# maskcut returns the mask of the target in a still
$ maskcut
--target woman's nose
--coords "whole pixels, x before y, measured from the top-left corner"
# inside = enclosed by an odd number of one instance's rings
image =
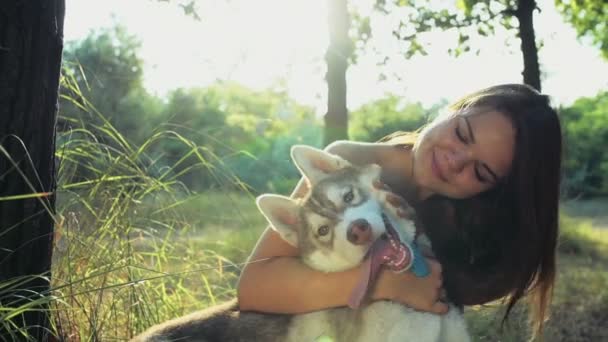
[[[465,149],[454,149],[447,154],[448,158],[448,165],[450,169],[454,172],[459,172],[463,169],[470,159],[470,153]]]

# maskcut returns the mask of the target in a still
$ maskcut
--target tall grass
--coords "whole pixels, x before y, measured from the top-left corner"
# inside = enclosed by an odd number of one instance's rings
[[[66,128],[58,138],[57,156],[59,160],[57,218],[52,285],[55,296],[62,300],[53,302],[54,318],[60,336],[69,341],[102,341],[125,340],[152,324],[234,297],[235,280],[253,242],[263,225],[261,219],[252,219],[252,194],[227,170],[223,169],[221,159],[174,131],[159,131],[154,133],[140,146],[134,146],[81,96],[69,99],[86,113],[80,120],[65,118]],[[220,187],[232,192],[212,195],[216,202],[208,203],[209,194],[194,194],[178,180],[181,175],[194,169],[200,169],[213,174]],[[166,166],[157,164],[160,157],[157,146],[168,141],[186,146],[188,153],[174,165]],[[233,229],[256,227],[258,231],[248,228],[249,235],[240,234],[239,242],[219,240],[225,237],[221,234],[208,234],[220,227]],[[64,81],[74,95],[80,93],[76,81],[67,77]],[[249,245],[243,237],[251,239]]]

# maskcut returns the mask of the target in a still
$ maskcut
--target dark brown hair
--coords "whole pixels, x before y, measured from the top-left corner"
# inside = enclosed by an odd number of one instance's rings
[[[548,97],[525,85],[517,84],[506,84],[488,88],[467,96],[450,106],[451,111],[460,112],[470,108],[495,110],[505,115],[511,120],[516,132],[514,159],[508,176],[490,190],[468,199],[458,200],[436,195],[417,205],[418,215],[426,229],[438,258],[444,269],[444,285],[451,300],[458,304],[469,305],[480,304],[501,298],[507,298],[508,303],[503,322],[508,316],[515,303],[525,295],[530,297],[533,336],[540,334],[547,314],[555,279],[555,258],[558,230],[558,208],[561,165],[561,130],[557,113],[551,106]],[[414,140],[412,134],[397,133],[381,140],[411,144]]]

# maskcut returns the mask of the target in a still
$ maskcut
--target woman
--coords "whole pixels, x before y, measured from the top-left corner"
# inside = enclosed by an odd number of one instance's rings
[[[500,298],[508,298],[507,317],[512,306],[525,295],[530,295],[534,333],[540,333],[547,313],[555,277],[555,255],[558,225],[558,204],[561,156],[561,132],[557,113],[550,106],[548,97],[524,85],[509,84],[491,87],[470,95],[452,105],[449,112],[437,118],[418,134],[398,132],[373,145],[342,142],[333,144],[327,149],[356,164],[378,163],[383,169],[383,181],[415,207],[434,248],[437,260],[428,260],[431,271],[430,277],[418,278],[408,272],[397,274],[387,271],[382,272],[371,295],[372,300],[386,299],[400,302],[420,310],[443,314],[448,308],[439,295],[444,287],[450,300],[461,305],[481,304]],[[350,291],[355,285],[361,269],[327,274],[310,269],[297,259],[298,251],[268,228],[261,237],[250,258],[252,262],[243,269],[238,288],[240,309],[282,313],[300,313],[346,305]],[[300,197],[306,190],[302,181],[293,193]]]

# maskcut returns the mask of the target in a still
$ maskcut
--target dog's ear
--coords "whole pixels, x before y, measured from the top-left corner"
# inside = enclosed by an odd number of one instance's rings
[[[256,203],[259,209],[271,225],[271,227],[281,235],[284,240],[296,247],[298,246],[298,225],[300,222],[299,211],[299,207],[296,202],[289,198],[284,196],[268,194],[264,194],[257,198]]]
[[[314,185],[331,173],[350,165],[349,162],[338,156],[319,149],[304,145],[294,145],[291,149],[291,155],[295,164],[302,174]]]

